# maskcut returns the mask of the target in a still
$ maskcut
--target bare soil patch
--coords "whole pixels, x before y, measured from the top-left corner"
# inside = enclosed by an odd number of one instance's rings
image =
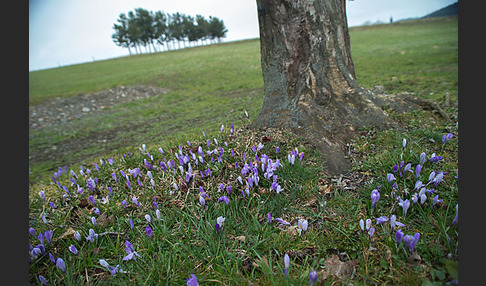
[[[142,99],[168,93],[167,89],[151,86],[139,86],[122,86],[109,89],[90,94],[81,94],[65,98],[56,98],[34,106],[29,106],[29,128],[30,138],[39,138],[42,134],[43,130],[48,130],[62,133],[66,129],[70,128],[69,122],[84,117],[100,116],[110,112],[110,107],[135,100]],[[29,148],[29,166],[47,162],[53,162],[63,165],[69,165],[97,155],[92,152],[83,152],[85,150],[96,146],[97,150],[106,151],[118,148],[123,144],[127,143],[126,141],[118,142],[117,137],[121,133],[131,130],[138,127],[136,123],[132,123],[125,125],[116,127],[112,129],[101,131],[91,131],[83,136],[76,136],[72,138],[66,138],[60,143],[56,144],[51,142],[43,141]]]
[[[139,99],[146,98],[161,94],[165,94],[169,91],[163,88],[151,86],[140,85],[136,86],[121,86],[89,94],[81,94],[65,98],[58,97],[34,106],[29,106],[29,127],[31,130],[64,123],[71,120],[101,112],[105,109],[112,107],[118,104],[124,103]]]

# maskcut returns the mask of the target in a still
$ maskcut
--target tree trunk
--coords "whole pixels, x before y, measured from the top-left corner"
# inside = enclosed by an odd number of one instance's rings
[[[359,88],[355,78],[354,65],[351,57],[349,36],[345,8],[345,0],[257,0],[261,48],[261,59],[264,82],[264,99],[262,109],[253,126],[259,128],[275,127],[287,129],[304,136],[320,150],[324,157],[328,174],[333,175],[347,171],[351,166],[345,155],[345,143],[354,137],[356,128],[367,126],[389,127],[391,122],[381,109],[372,103],[363,90]]]

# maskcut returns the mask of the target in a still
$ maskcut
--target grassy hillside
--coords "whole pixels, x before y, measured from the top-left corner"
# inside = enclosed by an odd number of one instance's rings
[[[167,93],[114,106],[98,113],[47,127],[30,129],[29,148],[31,179],[29,190],[29,284],[41,284],[44,279],[51,285],[184,285],[188,279],[196,279],[202,285],[308,285],[314,273],[320,284],[387,285],[443,285],[458,280],[458,131],[456,122],[443,120],[431,111],[417,110],[402,115],[386,110],[408,130],[357,130],[357,138],[348,144],[349,159],[353,162],[352,172],[334,179],[322,176],[325,167],[315,149],[304,140],[282,130],[253,131],[244,128],[248,121],[245,110],[254,118],[261,107],[263,95],[258,40],[254,40],[151,55],[136,56],[30,73],[30,105],[39,104],[57,96],[71,96],[121,85],[147,84],[168,88]],[[453,117],[457,115],[457,17],[351,29],[352,50],[358,80],[365,88],[383,84],[391,92],[410,91],[440,103],[448,92],[453,103],[445,108]]]
[[[392,92],[408,91],[429,99],[442,100],[447,91],[452,99],[457,103],[458,89],[458,28],[457,17],[449,17],[447,18],[435,18],[420,20],[414,20],[384,25],[358,27],[351,30],[351,48],[358,82],[365,87],[371,87],[375,85],[383,85],[387,91]]]
[[[259,41],[251,40],[179,50],[154,54],[137,55],[89,63],[73,65],[59,68],[29,72],[29,103],[32,105],[56,96],[64,97],[81,93],[87,93],[122,85],[150,84],[165,87],[172,90],[181,89],[192,93],[196,92],[200,94],[218,91],[230,91],[251,88],[258,88],[263,85],[259,55]]]
[[[147,55],[140,55],[33,72],[29,72],[29,104],[33,105],[57,97],[64,97],[97,91],[123,85],[148,84],[170,89],[167,94],[116,106],[106,111],[104,115],[80,118],[58,126],[30,130],[29,151],[31,155],[30,168],[36,173],[66,165],[142,143],[158,143],[173,140],[182,140],[187,135],[217,129],[222,122],[245,123],[244,110],[254,119],[260,109],[263,97],[263,83],[260,63],[258,39]],[[443,100],[445,93],[449,93],[452,101],[457,101],[457,18],[442,18],[383,25],[351,28],[351,44],[358,82],[368,88],[382,84],[389,92],[410,91],[427,98]]]

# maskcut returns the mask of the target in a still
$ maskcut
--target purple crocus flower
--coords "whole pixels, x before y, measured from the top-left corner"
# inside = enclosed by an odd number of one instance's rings
[[[288,160],[291,165],[293,166],[295,162],[295,155],[293,154],[289,154],[288,156]]]
[[[223,196],[219,198],[218,201],[219,202],[224,202],[228,205],[230,204],[229,202],[229,198],[227,196]]]
[[[404,150],[406,146],[407,142],[408,141],[404,138],[403,137],[402,144],[402,150]]]
[[[129,223],[132,230],[134,230],[134,223],[132,218],[130,218]]]
[[[390,227],[391,231],[393,231],[395,227],[396,221],[396,214],[395,216],[394,214],[390,216]]]
[[[436,163],[443,159],[443,157],[441,156],[436,156],[434,152],[431,157],[428,161],[430,161],[434,163]]]
[[[416,190],[420,189],[423,185],[423,183],[419,180],[417,180],[415,184],[415,185],[414,189]]]
[[[78,251],[74,245],[70,245],[68,248],[69,251],[76,255],[78,254]]]
[[[65,273],[66,269],[66,267],[65,263],[62,258],[57,258],[56,262],[56,266]]]
[[[96,227],[96,219],[97,218],[93,217],[92,216],[91,221],[94,227]]]
[[[389,220],[390,219],[386,216],[382,216],[378,218],[375,218],[377,226],[379,224],[381,224]]]
[[[420,154],[419,165],[423,165],[426,161],[427,158],[425,157],[427,157],[425,153],[423,152]]]
[[[363,219],[360,219],[359,224],[360,227],[363,232],[365,228],[365,224]]]
[[[44,276],[40,275],[39,274],[38,278],[40,282],[42,282],[43,285],[48,285],[47,281]]]
[[[368,232],[368,233],[371,239],[371,236],[372,238],[375,232],[375,228],[373,227],[371,227]]]
[[[434,186],[437,186],[441,181],[442,183],[443,179],[444,173],[442,172],[437,173],[436,175],[431,182],[435,183],[434,184]]]
[[[157,197],[155,195],[154,198],[153,205],[155,209],[158,209],[158,205],[156,201]]]
[[[217,234],[219,234],[221,229],[221,227],[217,222],[215,225],[215,230]]]
[[[443,201],[443,199],[439,199],[439,197],[440,196],[436,195],[433,200],[433,202],[431,208],[432,208],[432,210],[435,205],[436,204]]]
[[[308,227],[308,221],[305,219],[299,219],[298,222],[298,228],[297,230],[299,234],[299,236],[301,235],[302,231],[306,231]]]
[[[287,253],[284,256],[284,268],[285,266],[284,271],[286,276],[288,277],[289,273],[288,275],[288,271],[290,264],[290,259]]]
[[[223,225],[223,224],[225,220],[225,218],[221,216],[217,218],[217,223],[215,225],[215,229],[217,234],[219,234]]]
[[[411,170],[411,163],[409,163],[406,165],[405,166],[403,170],[404,173]]]
[[[132,198],[132,202],[139,208],[140,208],[140,204],[135,196],[133,197]]]
[[[189,286],[199,286],[199,284],[197,280],[197,278],[194,274],[190,274],[190,278],[189,276],[186,280],[186,285]]]
[[[416,245],[420,238],[420,233],[416,232],[413,236],[409,235],[405,235],[403,238],[403,240],[404,244],[408,247],[410,252],[413,252],[414,250],[415,245]]]
[[[39,193],[38,193],[42,200],[45,201],[46,198],[45,195],[44,191],[39,191]]]
[[[379,200],[380,198],[380,194],[377,189],[374,189],[371,193],[371,203],[372,201],[371,207],[374,208],[376,204]]]
[[[34,228],[30,227],[29,229],[29,233],[33,236],[35,237],[36,236],[36,232]]]
[[[54,264],[56,264],[56,260],[52,254],[52,253],[49,252],[48,254],[50,261]]]
[[[35,259],[41,256],[44,252],[42,247],[39,247],[44,245],[41,244],[37,246],[32,249],[31,253],[33,258]],[[45,248],[44,249],[45,251]]]
[[[313,285],[316,281],[318,277],[317,272],[313,270],[309,272],[310,285]]]
[[[422,168],[421,164],[420,164],[416,166],[415,173],[417,179],[418,181]]]
[[[152,238],[153,232],[151,227],[149,226],[147,226],[145,230],[146,230],[146,234],[151,238]]]
[[[44,236],[48,244],[51,244],[51,242],[53,235],[53,231],[51,230],[46,230],[44,234]]]
[[[200,194],[199,196],[199,200],[200,204],[204,207],[205,205],[205,201],[204,197]]]
[[[445,145],[453,136],[453,134],[449,133],[448,134],[444,134],[442,137],[442,143]]]
[[[140,258],[140,255],[138,253],[134,251],[133,246],[129,241],[125,241],[125,251],[127,254],[128,255],[123,258],[124,261],[133,260],[131,259],[136,260],[136,257],[139,256]]]
[[[74,238],[78,241],[81,241],[81,236],[79,232],[77,230],[74,234]]]
[[[89,234],[86,238],[86,240],[92,243],[94,243],[94,239],[98,237],[98,233],[97,235],[93,229],[89,229]]]
[[[409,199],[404,200],[404,201],[400,199],[399,205],[402,207],[403,211],[403,216],[405,217],[407,213],[408,209],[409,208],[411,203],[410,203]]]
[[[147,215],[146,213],[145,218],[148,222],[149,223],[151,223],[151,217],[148,213]]]
[[[451,224],[451,226],[457,224],[458,224],[458,204],[456,204],[456,214]]]
[[[274,220],[278,222],[279,223],[281,224],[279,225],[290,225],[290,223],[280,218],[275,218]]]
[[[200,196],[205,196],[203,197],[209,198],[209,194],[208,196],[207,194],[201,186],[199,186]]]
[[[231,193],[232,188],[231,185],[228,185],[226,188],[226,192],[227,192],[229,196]]]
[[[400,229],[396,231],[395,236],[396,243],[399,244],[402,240],[404,235],[402,231]]]
[[[115,274],[118,273],[125,273],[120,267],[118,264],[116,267],[114,267],[109,265],[104,259],[100,259],[99,262],[101,266],[108,268],[108,269],[113,276],[117,275]]]
[[[42,245],[44,242],[44,237],[42,233],[40,232],[37,238],[40,242]]]
[[[387,177],[388,182],[392,183],[391,182],[396,180],[395,176],[393,174],[389,173],[388,172]]]
[[[94,198],[91,194],[89,197],[88,195],[88,199],[95,207],[96,205],[96,203]]]

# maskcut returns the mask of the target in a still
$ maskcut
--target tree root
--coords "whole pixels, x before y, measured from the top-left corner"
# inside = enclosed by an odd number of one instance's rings
[[[373,101],[377,106],[381,106],[383,109],[387,110],[391,109],[400,113],[407,112],[416,109],[421,108],[425,110],[431,110],[437,112],[444,120],[450,121],[451,119],[449,115],[437,104],[431,101],[414,96],[413,94],[408,92],[404,92],[396,94],[384,94],[382,90],[382,92],[376,92],[375,88],[373,93],[373,90],[369,93],[365,93],[369,100]]]

